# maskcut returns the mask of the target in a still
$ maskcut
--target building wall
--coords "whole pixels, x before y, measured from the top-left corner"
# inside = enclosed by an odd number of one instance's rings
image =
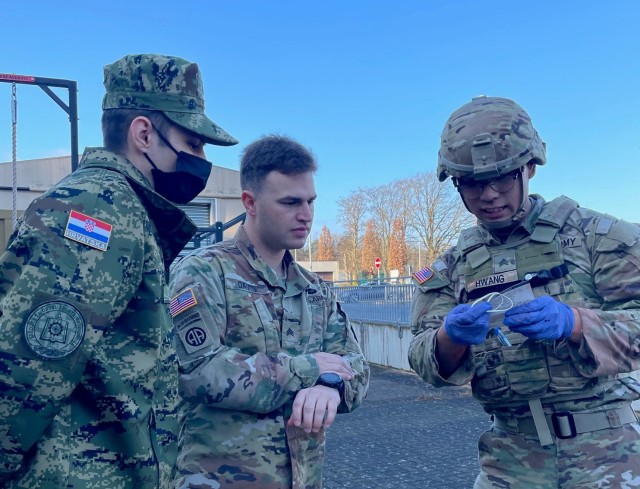
[[[4,250],[7,242],[13,230],[12,210],[4,210],[0,209],[0,253]],[[18,218],[24,213],[20,211],[16,214]]]
[[[224,198],[220,198],[216,200],[217,208],[217,213],[215,221],[219,221],[225,223],[237,217],[245,212],[244,206],[239,198],[234,199]],[[225,239],[232,238],[239,225],[236,225],[225,231],[224,234]]]
[[[17,184],[16,207],[20,216],[34,199],[41,195],[53,185],[70,173],[71,169],[71,157],[67,156],[18,161],[16,165]],[[203,192],[198,196],[198,200],[211,202],[211,224],[218,221],[226,222],[244,212],[240,198],[241,192],[239,171],[220,167],[213,166],[211,175]],[[13,207],[13,166],[12,162],[0,163],[0,252],[4,251],[12,226],[11,214]],[[225,238],[232,236],[237,226],[225,232]]]
[[[298,264],[306,269],[314,272],[324,280],[334,282],[332,281],[338,280],[339,270],[339,265],[338,261],[298,261]]]

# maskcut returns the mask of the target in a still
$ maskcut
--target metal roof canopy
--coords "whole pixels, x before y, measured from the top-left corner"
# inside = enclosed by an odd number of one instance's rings
[[[78,164],[78,127],[77,104],[77,82],[70,80],[20,75],[0,73],[0,82],[22,84],[37,85],[68,114],[70,123],[71,141],[71,165],[72,171],[76,171]],[[68,89],[69,97],[68,105],[53,92],[50,87],[60,87]]]

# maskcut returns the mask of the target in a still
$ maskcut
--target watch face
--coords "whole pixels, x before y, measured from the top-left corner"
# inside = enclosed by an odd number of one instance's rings
[[[330,372],[328,373],[324,373],[320,375],[320,379],[325,382],[333,384],[338,384],[342,382],[342,379],[338,374]]]

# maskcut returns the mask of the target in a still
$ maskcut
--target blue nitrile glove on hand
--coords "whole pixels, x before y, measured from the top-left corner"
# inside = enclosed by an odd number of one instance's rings
[[[508,310],[505,314],[504,324],[514,331],[536,340],[552,340],[570,337],[574,327],[574,312],[569,306],[555,300],[549,296],[542,296]]]
[[[489,329],[489,316],[488,312],[492,307],[489,303],[484,301],[475,305],[461,304],[457,306],[446,316],[444,326],[447,335],[456,343],[466,345],[474,345],[483,343],[487,336]]]

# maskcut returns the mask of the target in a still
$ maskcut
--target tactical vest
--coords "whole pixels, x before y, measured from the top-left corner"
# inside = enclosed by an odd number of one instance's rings
[[[457,247],[460,257],[457,267],[460,282],[457,286],[460,302],[472,302],[489,292],[503,290],[521,281],[528,281],[535,296],[549,295],[566,304],[578,307],[585,305],[585,296],[581,288],[571,276],[572,264],[565,262],[558,233],[577,206],[575,202],[565,197],[560,197],[546,204],[535,224],[533,234],[517,242],[487,247],[478,227],[467,229],[461,234]],[[492,330],[485,343],[471,347],[475,358],[476,371],[472,383],[474,395],[480,402],[489,404],[493,407],[505,407],[525,404],[532,399],[541,399],[545,402],[556,402],[589,396],[598,391],[599,379],[589,379],[580,375],[573,365],[566,341],[537,341],[511,331],[501,323],[503,316],[498,314],[498,324],[512,346],[504,346]]]

